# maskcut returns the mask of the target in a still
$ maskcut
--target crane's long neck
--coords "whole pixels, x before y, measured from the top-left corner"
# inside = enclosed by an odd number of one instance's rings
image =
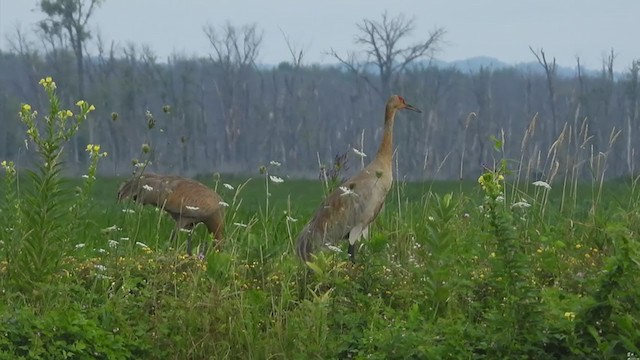
[[[391,161],[393,150],[393,128],[396,110],[387,105],[385,112],[385,117],[383,135],[382,141],[376,156],[381,161],[391,163]]]

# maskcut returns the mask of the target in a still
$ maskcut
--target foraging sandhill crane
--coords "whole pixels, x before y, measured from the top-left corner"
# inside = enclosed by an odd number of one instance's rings
[[[224,203],[219,195],[214,191],[196,180],[172,175],[161,175],[150,173],[147,173],[134,177],[121,185],[118,191],[118,201],[129,198],[138,203],[145,205],[151,205],[164,210],[175,220],[176,224],[170,238],[173,243],[179,229],[191,230],[187,240],[187,254],[191,256],[191,240],[193,233],[193,228],[199,223],[203,223],[216,241],[216,247],[223,240],[224,220]],[[206,244],[201,252],[202,255],[206,250]]]
[[[309,261],[312,253],[323,246],[332,245],[343,239],[348,238],[349,244],[348,252],[352,262],[355,257],[355,243],[362,237],[367,238],[370,223],[376,218],[382,207],[393,182],[392,167],[392,135],[395,116],[397,111],[405,109],[421,113],[420,110],[406,103],[403,97],[394,94],[388,100],[386,105],[383,138],[375,158],[361,171],[346,181],[328,196],[302,231],[297,240],[297,254],[304,262]]]

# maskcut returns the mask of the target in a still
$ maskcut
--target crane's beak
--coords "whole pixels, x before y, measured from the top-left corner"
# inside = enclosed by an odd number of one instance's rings
[[[405,109],[410,110],[418,113],[422,113],[423,112],[419,109],[409,104],[405,104],[404,110]]]

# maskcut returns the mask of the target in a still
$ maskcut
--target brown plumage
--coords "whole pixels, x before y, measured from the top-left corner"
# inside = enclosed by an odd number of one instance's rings
[[[343,239],[347,238],[349,242],[349,255],[353,262],[355,255],[355,243],[363,236],[367,239],[369,225],[378,215],[384,203],[387,194],[393,182],[392,167],[392,135],[395,116],[397,110],[405,109],[420,112],[420,110],[406,103],[402,96],[394,95],[387,100],[385,112],[384,132],[381,144],[375,158],[361,171],[346,181],[328,196],[302,231],[297,240],[297,254],[304,261],[309,261],[312,253],[327,245],[333,245]]]
[[[161,175],[150,173],[144,173],[123,183],[118,190],[118,201],[128,198],[144,205],[151,205],[164,210],[175,220],[176,225],[171,235],[172,242],[180,228],[190,230],[199,223],[203,223],[219,245],[223,239],[224,221],[224,207],[221,203],[222,199],[216,192],[199,182],[192,179],[171,175]],[[187,240],[187,253],[191,256],[191,239],[193,232],[192,230]]]

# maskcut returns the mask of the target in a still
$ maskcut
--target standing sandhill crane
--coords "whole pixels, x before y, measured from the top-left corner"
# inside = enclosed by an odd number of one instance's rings
[[[297,240],[297,254],[305,262],[310,260],[310,255],[319,248],[325,245],[333,245],[343,238],[348,238],[349,244],[348,251],[351,261],[355,259],[355,243],[363,236],[367,238],[370,223],[376,218],[382,207],[393,182],[392,167],[392,135],[395,116],[397,110],[406,109],[421,113],[420,110],[406,103],[403,97],[393,94],[388,100],[386,105],[383,138],[375,158],[360,172],[346,181],[329,195],[310,221],[303,229]]]
[[[161,175],[149,173],[134,177],[121,185],[118,192],[118,200],[129,198],[144,205],[148,204],[164,210],[175,220],[176,225],[171,235],[171,241],[173,242],[179,230],[184,229],[191,230],[187,240],[187,253],[191,256],[191,240],[193,233],[193,228],[199,223],[204,223],[218,245],[223,240],[224,220],[224,206],[221,198],[216,192],[199,182],[192,179],[170,175]],[[202,254],[206,251],[206,246],[203,247]]]

